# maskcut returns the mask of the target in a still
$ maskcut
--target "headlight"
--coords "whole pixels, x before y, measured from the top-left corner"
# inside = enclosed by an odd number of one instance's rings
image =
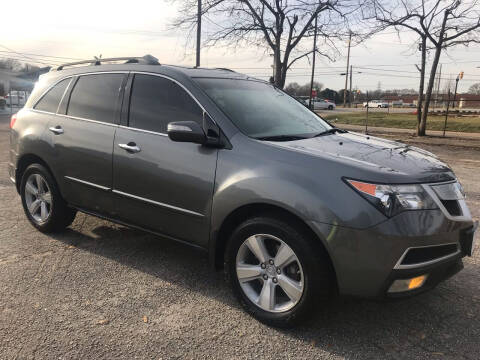
[[[439,207],[421,185],[417,184],[401,185],[390,185],[367,183],[354,180],[346,179],[347,183],[353,187],[358,192],[367,200],[388,217],[393,216],[405,210],[414,210],[435,209]]]

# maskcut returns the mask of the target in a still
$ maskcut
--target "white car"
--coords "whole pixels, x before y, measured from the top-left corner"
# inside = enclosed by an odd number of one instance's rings
[[[379,100],[370,100],[372,101],[365,102],[363,103],[363,107],[376,108],[387,108],[389,107],[389,103],[387,101]]]
[[[15,91],[15,90],[8,93],[5,97],[5,99],[7,106],[16,106],[23,107],[25,104],[26,100],[25,96],[25,92]]]
[[[331,102],[327,100],[321,99],[312,99],[312,102],[313,110],[321,110],[323,109],[334,110],[336,107],[335,103]]]

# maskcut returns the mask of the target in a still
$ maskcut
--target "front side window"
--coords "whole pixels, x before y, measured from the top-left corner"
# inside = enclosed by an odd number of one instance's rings
[[[244,134],[258,139],[279,138],[307,138],[331,129],[331,126],[296,100],[272,85],[263,82],[252,80],[197,78],[196,81],[208,95]]]
[[[162,77],[142,74],[136,74],[133,81],[132,90],[130,101],[129,122],[130,127],[161,133],[166,133],[168,123],[176,121],[194,121],[202,125],[203,119],[203,111],[190,95],[176,83],[168,79]]]
[[[124,77],[124,74],[95,74],[80,76],[72,91],[67,111],[67,115],[109,123],[114,123],[119,99],[119,94]]]
[[[34,107],[37,110],[49,112],[56,113],[60,102],[67,87],[71,79],[69,78],[61,81],[52,87],[40,100]]]

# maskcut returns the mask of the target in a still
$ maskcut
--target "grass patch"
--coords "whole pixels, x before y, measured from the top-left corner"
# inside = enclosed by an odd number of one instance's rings
[[[375,127],[399,128],[410,129],[416,129],[417,124],[416,115],[401,113],[391,113],[375,111],[369,112],[368,127]],[[480,116],[459,116],[449,115],[447,123],[446,131],[471,132],[480,132]],[[357,113],[334,114],[325,116],[326,119],[333,123],[342,124],[365,125],[366,115],[366,111]],[[443,130],[445,117],[441,116],[430,115],[427,120],[427,130]]]

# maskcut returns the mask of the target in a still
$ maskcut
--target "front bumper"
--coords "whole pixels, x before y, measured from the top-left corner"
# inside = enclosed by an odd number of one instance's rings
[[[336,275],[339,293],[343,295],[356,296],[367,298],[381,298],[390,297],[387,291],[395,279],[405,279],[425,274],[429,274],[427,279],[421,288],[403,293],[394,293],[393,297],[412,295],[430,289],[446,278],[462,269],[462,259],[467,253],[468,244],[473,238],[473,234],[469,237],[469,232],[473,227],[472,220],[456,221],[447,218],[440,209],[436,210],[406,211],[373,227],[365,229],[356,229],[339,226],[315,223],[311,224],[326,241],[326,246],[332,260]],[[413,266],[399,266],[399,261],[408,249],[435,246],[449,244],[454,245],[454,250],[450,254],[439,256],[436,261],[422,262]]]
[[[450,258],[433,264],[412,269],[397,270],[393,270],[388,277],[380,291],[377,297],[380,298],[401,298],[408,297],[419,294],[432,289],[433,288],[443,281],[454,275],[463,269],[463,263],[461,259],[464,255],[460,253]],[[390,287],[397,279],[411,279],[428,273],[428,277],[421,287],[411,290],[403,292],[389,292]]]

